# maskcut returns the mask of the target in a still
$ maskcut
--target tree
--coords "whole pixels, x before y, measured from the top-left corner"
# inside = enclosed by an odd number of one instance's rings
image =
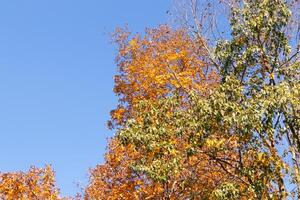
[[[179,98],[178,106],[182,109],[186,109],[191,106],[190,95],[192,91],[199,96],[206,96],[218,85],[219,79],[215,69],[206,63],[206,56],[202,47],[198,46],[196,41],[183,29],[173,30],[165,25],[155,29],[148,29],[144,38],[137,35],[129,39],[129,32],[118,30],[116,34],[116,40],[119,45],[119,53],[117,58],[120,74],[115,77],[116,84],[115,91],[120,97],[120,103],[117,109],[112,112],[112,124],[117,125],[119,130],[125,130],[128,121],[133,119],[140,122],[144,120],[142,115],[152,111],[151,107],[140,107],[140,102],[145,101],[153,105],[169,96],[175,96]],[[170,198],[194,196],[207,196],[213,188],[218,187],[219,183],[230,178],[220,172],[220,167],[211,162],[207,155],[195,153],[192,157],[186,156],[180,161],[184,166],[186,170],[171,168],[167,169],[162,167],[156,169],[165,172],[169,171],[169,175],[161,174],[159,178],[155,179],[156,175],[151,175],[135,166],[136,162],[142,159],[154,159],[156,152],[164,151],[163,146],[168,144],[156,144],[161,146],[153,147],[155,152],[149,154],[136,148],[132,143],[121,143],[120,138],[114,138],[106,156],[106,163],[95,168],[91,174],[91,181],[86,192],[86,197],[111,198],[116,198],[121,194],[124,198],[136,195],[136,198]],[[185,154],[183,150],[188,145],[184,138],[175,138],[171,142],[180,148],[172,152],[164,158],[177,154],[175,151]],[[173,111],[165,111],[171,115]],[[99,186],[103,189],[98,191]],[[167,160],[162,160],[167,164]],[[193,151],[191,146],[190,151]]]
[[[284,162],[283,159],[292,160],[293,166],[290,166],[289,160],[284,163],[293,169],[290,175],[291,181],[295,183],[298,192],[290,191],[295,193],[298,198],[300,197],[299,172],[299,146],[296,144],[299,139],[299,50],[298,44],[291,44],[300,41],[290,39],[287,27],[292,21],[293,16],[291,10],[292,2],[287,2],[278,0],[274,1],[264,1],[245,1],[242,5],[232,8],[232,15],[231,19],[232,31],[232,37],[231,41],[223,41],[219,43],[216,49],[216,54],[222,67],[222,75],[225,79],[228,75],[232,75],[240,80],[245,89],[245,95],[249,98],[255,98],[265,92],[261,102],[256,102],[260,109],[266,109],[261,115],[261,129],[256,131],[263,144],[263,148],[267,149],[270,157]],[[284,177],[283,170],[278,167],[276,173],[279,178],[278,185],[281,194],[281,198],[285,198],[287,194],[285,187],[288,183],[284,181]],[[284,154],[280,153],[284,148]]]
[[[117,108],[111,112],[110,128],[115,129],[116,135],[110,139],[104,163],[91,170],[89,183],[85,190],[84,199],[206,199],[210,200],[227,199],[300,199],[300,61],[299,30],[296,25],[298,1],[288,0],[240,0],[204,1],[203,14],[199,17],[198,0],[190,0],[191,12],[185,19],[182,28],[173,29],[166,25],[151,29],[147,29],[145,35],[132,35],[125,29],[117,29],[113,37],[118,45],[117,63],[119,72],[115,77],[115,92],[119,97]],[[59,199],[52,169],[48,166],[44,169],[31,168],[27,173],[0,173],[0,198],[9,199]],[[225,39],[215,37],[214,31],[219,32],[213,11],[224,5],[227,7],[231,35]]]
[[[0,173],[0,199],[12,200],[21,199],[19,200],[28,199],[33,200],[44,199],[55,200],[62,199],[59,196],[59,191],[55,184],[54,177],[54,173],[50,167],[51,166],[47,166],[42,169],[34,168],[36,167],[31,167],[28,172],[3,173]]]
[[[134,62],[144,55],[139,53],[139,48],[135,49],[138,39],[131,40],[128,44],[123,42],[123,49],[125,53],[121,55],[121,72],[125,72],[117,81],[123,90],[116,89],[117,93],[121,95],[122,115],[115,115],[121,118],[116,138],[123,146],[131,145],[141,156],[130,164],[133,172],[142,174],[152,181],[163,185],[163,198],[205,198],[268,199],[285,199],[289,197],[300,198],[299,175],[299,94],[299,48],[295,45],[290,45],[287,29],[291,22],[291,4],[280,0],[246,1],[232,1],[229,5],[231,10],[230,14],[231,36],[230,40],[220,40],[214,49],[205,42],[200,31],[193,37],[186,32],[192,39],[192,45],[202,49],[201,55],[205,64],[211,69],[215,69],[223,80],[208,91],[209,96],[193,87],[177,84],[172,85],[171,90],[149,90],[149,86],[153,89],[161,89],[156,82],[161,75],[155,72],[155,67],[148,68],[152,71],[147,71],[144,66],[152,66],[149,61],[143,62]],[[193,158],[198,161],[197,166],[201,169],[205,169],[201,165],[209,161],[210,171],[205,173],[210,178],[198,177],[196,173],[190,175],[206,181],[222,176],[217,185],[209,185],[210,189],[183,186],[184,190],[178,190],[179,184],[191,179],[183,172],[192,171],[187,161]],[[163,79],[170,83],[179,80],[176,73],[169,79]],[[134,63],[131,73],[135,74],[131,80],[126,78],[131,77],[127,70]],[[139,83],[142,90],[131,90],[132,86]],[[163,57],[162,61],[163,65],[160,69],[165,67],[168,57]],[[198,76],[189,73],[191,79]],[[211,171],[216,171],[216,176],[212,175]],[[194,188],[186,193],[186,188]],[[296,189],[287,189],[294,185]],[[133,71],[137,69],[142,69],[145,71]],[[164,71],[159,71],[163,74],[169,74]],[[131,100],[137,97],[137,102]],[[201,197],[201,191],[206,195]],[[146,55],[153,55],[147,51]],[[168,35],[166,31],[163,35]],[[128,45],[130,50],[128,55]]]

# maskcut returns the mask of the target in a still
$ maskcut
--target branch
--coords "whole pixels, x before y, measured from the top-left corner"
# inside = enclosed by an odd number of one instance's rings
[[[213,54],[210,50],[209,48],[205,43],[202,38],[201,31],[202,33],[199,21],[197,15],[197,0],[191,0],[191,8],[194,22],[197,30],[196,33],[197,36],[200,41],[201,45],[204,47],[208,54],[211,61],[220,72],[220,69],[217,63],[213,58]]]
[[[297,52],[293,54],[290,58],[280,65],[279,68],[281,68],[281,67],[289,62],[294,58],[300,53],[300,50],[297,51]]]

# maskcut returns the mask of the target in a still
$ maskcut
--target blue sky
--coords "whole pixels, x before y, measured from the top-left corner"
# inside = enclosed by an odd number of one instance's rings
[[[113,75],[117,72],[114,62],[115,48],[110,42],[109,33],[113,31],[115,27],[128,23],[132,32],[143,31],[145,27],[151,27],[167,22],[166,12],[170,6],[170,0],[153,0],[149,1],[131,0],[90,0],[86,1],[72,0],[37,0],[15,1],[0,1],[0,134],[1,138],[0,153],[0,171],[12,171],[27,170],[31,164],[41,167],[50,162],[55,170],[58,184],[63,195],[72,195],[79,191],[77,184],[84,186],[87,179],[88,169],[103,161],[106,144],[106,138],[113,134],[106,127],[106,122],[109,118],[109,112],[116,104],[116,98],[112,90],[113,86]]]

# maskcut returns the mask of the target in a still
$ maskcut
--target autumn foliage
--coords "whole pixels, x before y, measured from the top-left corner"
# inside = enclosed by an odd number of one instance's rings
[[[130,167],[131,162],[140,158],[139,153],[134,149],[132,145],[124,146],[120,144],[115,140],[112,140],[110,143],[109,150],[106,155],[106,164],[102,165],[99,165],[95,168],[91,170],[90,182],[85,192],[85,199],[114,199],[118,198],[129,199],[137,199],[148,196],[160,194],[163,190],[160,184],[152,182],[149,179],[148,181],[143,177],[133,171]],[[139,190],[136,188],[139,187]]]
[[[289,197],[299,197],[299,153],[296,149],[299,130],[297,118],[299,107],[299,64],[298,56],[299,49],[292,54],[285,31],[291,16],[289,9],[292,2],[268,1],[247,1],[243,4],[233,1],[230,17],[232,39],[226,40],[220,39],[215,47],[210,47],[202,36],[196,20],[198,35],[185,29],[174,30],[164,25],[154,29],[147,29],[145,35],[135,35],[131,37],[127,31],[118,30],[115,35],[115,39],[119,46],[119,52],[116,60],[120,72],[115,78],[115,86],[114,90],[119,97],[119,104],[112,113],[111,128],[116,128],[116,135],[112,140],[113,147],[109,147],[106,157],[106,163],[92,170],[91,181],[85,194],[90,197],[100,187],[107,192],[95,195],[101,199],[234,199],[285,199]],[[287,189],[288,184],[287,176],[295,187],[291,190]],[[293,162],[285,161],[292,157]]]
[[[54,173],[50,167],[51,166],[47,166],[41,169],[33,167],[30,168],[28,172],[0,173],[0,198],[7,200],[14,200],[18,199],[23,200],[29,199],[36,200],[44,199],[51,200],[56,200],[60,199],[59,196],[59,191],[56,187],[54,177]]]
[[[117,59],[120,74],[115,76],[115,91],[120,97],[120,103],[117,109],[112,112],[112,122],[122,127],[127,118],[135,116],[137,120],[143,119],[138,115],[141,111],[137,106],[141,101],[146,100],[155,104],[158,100],[177,93],[181,100],[181,106],[188,107],[189,98],[189,94],[192,90],[201,96],[207,96],[211,90],[218,85],[219,79],[215,69],[206,63],[206,55],[205,50],[198,45],[196,40],[191,37],[184,29],[174,31],[169,26],[162,26],[156,29],[147,29],[145,37],[136,35],[129,39],[129,33],[123,30],[117,30],[115,34],[115,39],[119,46],[119,53]],[[106,158],[106,163],[95,168],[91,174],[91,182],[86,192],[87,197],[94,195],[101,199],[114,199],[121,197],[128,199],[135,197],[137,199],[150,198],[163,198],[167,196],[174,198],[195,192],[195,196],[204,195],[208,194],[208,191],[218,186],[222,179],[227,179],[220,172],[219,166],[215,166],[213,162],[210,162],[209,157],[202,154],[196,155],[192,157],[186,157],[182,162],[186,169],[183,171],[177,171],[168,181],[163,183],[154,181],[150,179],[145,174],[134,171],[131,167],[136,161],[146,157],[151,158],[154,154],[146,154],[140,150],[135,149],[133,145],[129,144],[124,146],[116,137],[111,142]],[[179,139],[174,138],[173,141],[179,148],[186,148],[183,139]],[[147,112],[148,108],[143,108],[143,112]],[[98,191],[99,186],[104,190]],[[170,188],[169,191],[165,188]]]
[[[128,117],[132,115],[134,111],[132,107],[142,100],[155,100],[166,97],[175,91],[179,92],[183,97],[190,91],[196,91],[201,95],[207,95],[210,90],[218,84],[219,78],[214,67],[207,64],[207,56],[204,48],[199,45],[199,41],[190,36],[186,30],[180,29],[175,31],[167,26],[160,26],[159,28],[147,29],[145,36],[135,35],[130,38],[130,33],[125,30],[119,29],[115,32],[114,37],[115,41],[118,45],[119,49],[116,60],[119,70],[119,74],[115,76],[115,84],[114,91],[120,97],[118,108],[112,111],[112,122],[119,124],[125,122]]]
[[[293,31],[297,1],[265,0],[249,0],[239,1],[214,1],[229,8],[230,36],[226,39],[220,37],[211,45],[212,38],[204,38],[204,28],[218,28],[203,20],[212,16],[203,16],[199,19],[197,13],[197,1],[191,1],[191,17],[186,16],[187,24],[177,29],[164,25],[146,30],[144,34],[132,34],[126,29],[117,29],[112,37],[117,45],[116,63],[119,71],[114,78],[115,82],[114,91],[118,97],[117,107],[111,111],[111,118],[108,125],[116,133],[109,140],[104,163],[90,169],[89,181],[81,197],[86,200],[141,199],[198,199],[211,200],[300,199],[300,71],[299,44],[299,31]],[[0,173],[0,199],[59,199],[59,192],[55,185],[53,172],[48,165],[45,169],[32,168],[26,173]],[[208,11],[213,6],[208,2]]]

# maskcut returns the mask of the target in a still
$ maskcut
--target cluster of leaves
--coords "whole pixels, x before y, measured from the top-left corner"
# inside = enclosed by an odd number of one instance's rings
[[[215,87],[218,82],[219,77],[216,73],[216,69],[207,65],[206,61],[207,57],[204,49],[196,44],[199,43],[189,36],[186,30],[182,29],[174,31],[168,26],[161,26],[156,29],[147,29],[144,37],[136,35],[129,39],[130,34],[126,30],[118,29],[115,33],[114,37],[119,47],[119,53],[116,60],[119,70],[119,74],[115,76],[115,84],[114,91],[120,97],[118,108],[112,111],[112,118],[111,125],[122,125],[127,119],[131,117],[134,111],[133,106],[143,100],[155,100],[169,96],[175,91],[179,92],[182,96],[186,96],[187,91],[191,90],[196,91],[201,95],[205,95],[209,89]]]
[[[55,187],[54,173],[50,167],[51,166],[47,166],[42,169],[34,168],[36,167],[31,167],[28,172],[4,173],[0,173],[0,198],[8,200],[17,200],[15,199],[24,200],[28,199],[33,200],[43,199],[52,200],[56,200],[60,199],[59,196],[59,190]]]
[[[255,0],[253,1],[245,1],[241,7],[233,7],[232,10],[231,22],[232,32],[232,37],[231,41],[225,40],[220,41],[216,48],[216,56],[220,62],[221,68],[221,73],[225,76],[229,74],[234,74],[242,81],[251,81],[251,85],[255,83],[259,86],[264,80],[265,82],[266,75],[270,75],[270,78],[274,79],[278,74],[274,75],[278,69],[282,64],[281,59],[285,57],[290,53],[291,49],[288,43],[288,39],[284,31],[290,19],[291,13],[287,5],[284,1]]]
[[[186,169],[185,163],[196,155],[201,155],[210,159],[195,158],[204,164],[205,160],[209,160],[215,168],[210,168],[228,176],[233,183],[241,186],[243,194],[251,195],[256,198],[261,198],[266,195],[279,196],[278,188],[281,184],[282,171],[286,167],[275,146],[281,141],[275,139],[274,129],[279,129],[275,123],[274,118],[280,115],[272,116],[272,112],[281,113],[277,108],[299,107],[300,100],[298,83],[292,87],[284,83],[273,86],[266,86],[251,99],[244,94],[243,86],[238,79],[231,77],[207,98],[201,98],[193,94],[192,106],[187,109],[180,108],[178,99],[176,95],[159,101],[155,106],[152,102],[141,102],[139,110],[141,121],[135,120],[129,120],[124,128],[118,132],[118,139],[124,144],[134,144],[143,155],[143,159],[138,160],[133,170],[145,172],[149,178],[162,182],[166,182],[179,171],[183,173]],[[212,180],[214,176],[207,171],[206,175]],[[201,164],[196,167],[201,170]]]
[[[141,157],[139,153],[133,147],[133,145],[128,145],[126,146],[121,144],[116,140],[114,139],[110,141],[109,150],[106,155],[106,164],[97,166],[91,170],[91,177],[90,182],[88,186],[85,191],[84,199],[143,199],[147,197],[158,196],[163,190],[162,185],[147,179],[139,174],[135,172],[131,169],[131,164],[133,160],[137,160]]]

